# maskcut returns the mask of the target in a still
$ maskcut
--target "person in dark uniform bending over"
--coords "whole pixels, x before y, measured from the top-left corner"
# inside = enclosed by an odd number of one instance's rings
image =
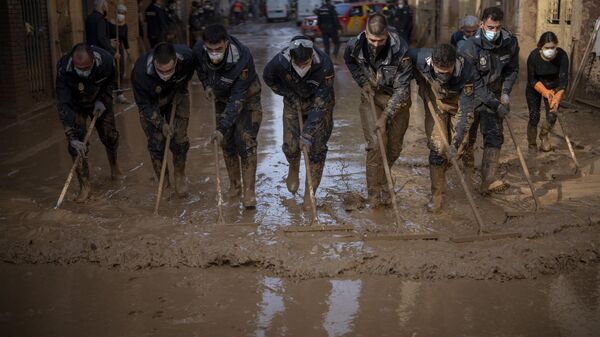
[[[389,29],[386,18],[381,14],[372,14],[367,23],[366,30],[350,40],[346,48],[344,58],[347,66],[354,80],[362,88],[361,103],[359,108],[364,136],[367,143],[366,148],[366,177],[369,202],[371,207],[386,206],[391,205],[391,199],[388,188],[381,155],[375,130],[379,129],[383,132],[388,163],[391,167],[401,153],[404,135],[408,127],[410,117],[409,108],[411,104],[410,97],[410,81],[412,77],[412,64],[410,58],[407,54],[408,47],[406,42],[393,31]],[[377,119],[373,118],[369,97],[374,97]]]
[[[425,127],[430,151],[429,162],[431,185],[431,199],[427,206],[428,210],[432,212],[438,212],[442,207],[442,195],[446,188],[446,182],[445,173],[450,164],[448,156],[456,156],[463,142],[468,126],[468,122],[473,119],[474,96],[474,86],[473,65],[465,61],[464,57],[458,54],[453,46],[446,44],[440,44],[431,49],[410,49],[409,54],[413,63],[415,79],[419,87],[419,95],[423,100],[425,111]],[[444,134],[440,134],[435,126],[435,121],[431,114],[437,114],[443,125]],[[448,143],[449,152],[444,152],[444,143],[447,139]],[[431,102],[436,111],[431,111],[427,102]]]
[[[230,182],[229,197],[239,197],[242,192],[241,188],[243,180],[243,193],[242,202],[244,207],[248,209],[256,207],[256,199],[255,186],[257,162],[257,137],[262,119],[261,94],[261,86],[259,78],[255,70],[253,58],[249,49],[234,37],[229,35],[223,25],[215,24],[207,27],[203,33],[202,40],[197,43],[194,48],[198,78],[202,83],[209,99],[214,100],[217,116],[217,126],[213,134],[213,140],[221,144]]]
[[[476,97],[474,121],[469,131],[469,138],[463,158],[466,168],[472,168],[474,164],[473,149],[479,126],[483,136],[484,150],[481,168],[481,193],[485,194],[502,191],[508,188],[508,184],[497,177],[497,170],[501,147],[504,141],[503,132],[503,123],[504,117],[509,110],[510,96],[513,86],[518,76],[519,60],[519,46],[516,37],[510,32],[502,27],[504,15],[501,9],[497,7],[490,7],[483,10],[481,26],[474,36],[465,42],[462,51],[465,60],[475,66],[475,93]]]
[[[557,118],[556,116],[558,107],[568,85],[569,73],[569,59],[567,53],[562,49],[558,47],[558,37],[552,32],[545,32],[541,36],[535,49],[530,54],[527,61],[527,77],[526,96],[529,113],[529,119],[527,133],[529,148],[532,152],[537,149],[537,126],[540,120],[540,105],[543,98],[546,115],[546,120],[542,124],[541,130],[539,136],[541,142],[540,147],[542,151],[547,152],[552,149],[548,135],[555,123]]]
[[[135,101],[139,109],[140,122],[147,138],[147,145],[155,175],[159,179],[165,150],[166,136],[172,137],[170,148],[173,155],[173,162],[175,185],[175,190],[178,197],[184,197],[188,194],[185,172],[186,159],[190,145],[187,130],[190,116],[188,83],[192,76],[195,66],[192,51],[186,45],[177,45],[164,42],[158,44],[149,52],[141,56],[136,62],[131,76]],[[175,113],[173,125],[169,124],[173,106],[175,104]],[[166,185],[169,185],[168,174],[166,174]]]
[[[115,124],[112,95],[115,72],[112,55],[101,48],[81,43],[74,46],[73,50],[61,58],[57,66],[56,95],[58,112],[69,143],[68,150],[74,161],[79,154],[81,158],[76,168],[76,173],[81,187],[76,201],[83,202],[89,198],[91,190],[87,157],[87,145],[83,142],[87,129],[86,120],[94,115],[98,116],[95,126],[101,141],[105,147],[110,166],[112,179],[117,179],[122,175],[117,162],[117,152],[119,137]]]
[[[288,190],[292,193],[297,193],[299,182],[299,173],[301,154],[301,147],[307,147],[309,155],[313,189],[315,194],[322,177],[327,151],[327,144],[333,128],[333,120],[332,116],[335,100],[333,87],[334,77],[333,65],[330,59],[324,52],[314,48],[312,41],[303,36],[296,36],[291,40],[290,45],[277,54],[265,67],[263,75],[264,82],[277,94],[284,97],[283,123],[284,127],[283,151],[289,164],[289,170],[286,182]],[[310,200],[308,183],[306,179],[304,198],[304,208],[308,207]],[[299,128],[298,113],[302,114],[303,124],[303,130]]]

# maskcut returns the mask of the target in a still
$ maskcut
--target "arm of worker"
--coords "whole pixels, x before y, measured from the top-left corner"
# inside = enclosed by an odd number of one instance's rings
[[[467,82],[464,86],[459,99],[459,108],[457,116],[456,126],[454,136],[451,143],[457,149],[459,148],[463,141],[466,133],[470,126],[469,121],[474,114],[474,100],[475,102],[474,83],[472,82]]]
[[[244,106],[249,87],[256,80],[254,64],[252,56],[248,54],[248,58],[247,62],[242,63],[243,67],[240,72],[237,78],[234,82],[231,88],[230,95],[224,110],[224,118],[221,118],[217,126],[217,130],[224,134],[230,129],[241,112]]]
[[[533,88],[538,80],[535,73],[535,62],[536,54],[538,53],[538,49],[535,49],[529,56],[527,60],[527,84]]]
[[[56,81],[56,90],[57,108],[61,122],[62,122],[65,133],[69,138],[75,138],[75,115],[71,91],[66,82],[66,73],[61,68],[60,64],[59,62]]]
[[[559,74],[559,84],[557,88],[556,87],[556,91],[562,90],[566,90],[568,85],[569,79],[569,58],[567,54],[564,50],[560,49],[558,49],[559,56],[561,57],[560,63]]]
[[[510,95],[514,84],[518,78],[519,62],[519,51],[520,49],[516,38],[513,38],[515,43],[509,63],[505,66],[502,72],[503,73],[504,81],[502,85],[502,94]]]
[[[116,78],[114,62],[110,59],[111,62],[106,64],[103,70],[106,74],[105,78],[102,83],[98,95],[98,99],[106,105],[112,105],[113,101],[113,94],[115,79]]]
[[[96,34],[101,48],[107,51],[112,54],[116,53],[115,52],[114,48],[112,47],[109,35],[109,32],[106,20],[98,20],[97,29]]]
[[[129,47],[128,32],[128,26],[127,24],[123,24],[119,30],[120,36],[120,41],[126,51],[129,50],[130,46]]]
[[[134,67],[132,74],[132,79],[134,98],[139,110],[140,116],[144,118],[158,129],[161,130],[165,121],[160,112],[157,95],[151,91],[151,88],[143,82],[143,78],[141,80]]]
[[[311,140],[322,123],[328,107],[331,103],[333,99],[334,70],[331,64],[324,72],[324,76],[314,96],[313,104],[309,111],[307,119],[304,124],[302,132],[302,136],[307,139]]]
[[[394,88],[393,93],[384,110],[384,115],[388,116],[388,118],[392,118],[398,112],[400,107],[408,102],[410,98],[410,82],[412,78],[413,66],[410,57],[405,53],[402,57],[399,67],[398,67],[394,81]]]
[[[285,73],[284,69],[280,65],[278,58],[282,57],[281,54],[277,54],[276,56],[267,63],[263,71],[263,79],[266,85],[269,86],[274,93],[281,96],[290,98],[296,95],[284,84],[279,74]]]
[[[344,53],[344,60],[346,65],[350,72],[352,77],[358,85],[362,88],[368,81],[360,66],[356,60],[352,55],[355,45],[357,42],[356,38],[352,38],[348,43]]]

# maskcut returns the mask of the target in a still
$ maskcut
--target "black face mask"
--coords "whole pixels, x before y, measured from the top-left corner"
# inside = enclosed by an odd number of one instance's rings
[[[369,44],[368,47],[370,55],[374,57],[377,57],[385,47],[385,45],[382,45],[375,47]]]
[[[444,73],[442,74],[434,72],[434,78],[439,82],[443,84],[444,84],[450,81],[453,75],[452,73]]]

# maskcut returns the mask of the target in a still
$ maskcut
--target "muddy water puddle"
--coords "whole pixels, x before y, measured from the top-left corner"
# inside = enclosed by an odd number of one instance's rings
[[[565,275],[511,282],[456,280],[425,282],[373,276],[304,280],[300,281],[264,274],[253,268],[170,269],[164,268],[131,272],[116,271],[89,265],[56,266],[50,265],[21,266],[2,264],[0,270],[0,330],[3,336],[329,336],[598,336],[600,332],[600,270],[596,268]]]

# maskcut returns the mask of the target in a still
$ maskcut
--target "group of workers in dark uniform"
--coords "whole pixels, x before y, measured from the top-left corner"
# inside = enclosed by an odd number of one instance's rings
[[[432,196],[427,208],[433,212],[440,211],[446,184],[445,174],[451,158],[462,157],[465,167],[473,167],[473,151],[477,130],[481,130],[484,146],[481,168],[481,194],[503,191],[508,185],[497,177],[498,160],[503,142],[503,120],[510,110],[510,95],[517,78],[519,46],[516,37],[503,27],[503,12],[496,6],[483,10],[479,27],[473,31],[473,19],[463,20],[462,34],[453,34],[453,44],[438,44],[433,48],[411,49],[382,13],[372,14],[368,19],[365,31],[348,41],[343,60],[361,91],[361,101],[358,110],[366,143],[366,175],[368,202],[371,207],[388,207],[391,201],[376,132],[381,131],[388,164],[392,166],[401,154],[404,136],[409,124],[411,101],[410,81],[416,79],[418,94],[425,106],[425,128],[430,152],[429,159]],[[195,71],[207,97],[214,106],[216,126],[210,139],[221,146],[229,178],[229,198],[239,198],[245,208],[256,208],[257,137],[262,119],[261,86],[251,51],[218,23],[204,28],[200,40],[191,49],[184,45],[161,42],[137,60],[131,77],[134,95],[155,173],[159,175],[167,137],[171,137],[176,195],[183,197],[187,194],[185,171],[186,154],[190,147],[187,131],[190,114],[188,84]],[[334,90],[334,65],[328,53],[317,48],[308,37],[297,36],[265,65],[262,78],[275,94],[283,96],[283,151],[289,164],[286,186],[292,194],[299,189],[299,169],[302,149],[307,151],[314,193],[321,180],[328,150],[327,144],[333,130]],[[81,43],[59,61],[57,80],[58,111],[69,142],[69,152],[75,161],[78,154],[82,159],[76,170],[81,188],[78,200],[83,201],[90,195],[89,176],[86,157],[87,145],[82,142],[88,116],[98,116],[96,127],[107,152],[113,178],[120,176],[116,158],[118,139],[112,106],[114,68],[111,54],[99,46]],[[546,120],[539,135],[543,151],[550,150],[547,134],[552,127],[568,78],[568,59],[553,33],[547,31],[529,57],[526,95],[530,113],[528,139],[531,151],[537,151],[536,139],[542,99],[546,110]],[[308,205],[309,185],[305,179],[304,205]],[[437,119],[442,121],[442,128],[434,128]],[[376,112],[370,111],[373,101]]]

